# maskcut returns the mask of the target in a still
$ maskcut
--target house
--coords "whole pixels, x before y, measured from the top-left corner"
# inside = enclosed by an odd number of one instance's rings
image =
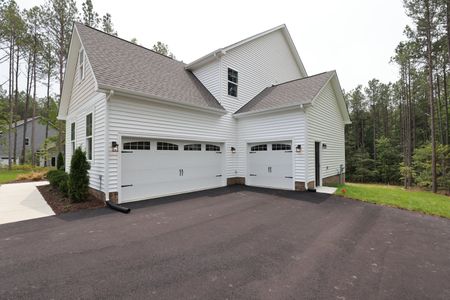
[[[56,150],[50,151],[44,155],[44,153],[40,151],[43,147],[46,139],[46,124],[41,122],[41,118],[38,116],[34,118],[35,132],[34,148],[37,154],[39,163],[40,166],[44,166],[47,159],[47,165],[52,166],[56,166],[56,157],[57,155]],[[13,129],[16,133],[17,136],[16,141],[16,154],[15,163],[18,164],[21,156],[24,141],[25,145],[26,157],[30,158],[31,152],[31,139],[33,118],[28,118],[26,121],[27,127],[26,125],[25,141],[24,138],[24,130],[25,132],[24,120],[17,121]],[[8,142],[9,136],[8,132],[0,133],[0,166],[8,165],[9,159]],[[48,137],[55,137],[58,133],[54,126],[50,124],[48,130]],[[11,152],[12,154],[14,151],[14,144],[10,144]],[[47,145],[47,149],[52,147],[51,145]],[[13,156],[12,159],[14,161]]]
[[[279,26],[210,53],[188,64],[183,63],[140,46],[77,23],[73,31],[58,119],[66,120],[66,170],[70,169],[70,160],[75,148],[82,146],[92,167],[89,172],[91,192],[105,199],[122,203],[236,184],[301,191],[337,181],[345,166],[344,127],[350,120],[336,72],[332,71],[309,76],[306,71],[285,25]]]

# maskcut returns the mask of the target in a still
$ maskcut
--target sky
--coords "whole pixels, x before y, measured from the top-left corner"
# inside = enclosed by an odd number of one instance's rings
[[[107,12],[111,14],[114,25],[120,37],[129,40],[136,37],[139,44],[149,48],[158,41],[166,43],[178,59],[188,63],[210,52],[281,24],[286,24],[289,31],[309,75],[336,69],[343,89],[348,91],[375,78],[384,82],[395,81],[398,76],[398,70],[390,60],[398,43],[403,39],[403,28],[410,22],[404,13],[402,0],[304,0],[287,1],[283,0],[272,1],[262,0],[231,0],[225,1],[195,0],[183,1],[173,0],[147,1],[129,0],[125,1],[93,0],[94,8],[101,15]],[[20,7],[25,8],[45,3],[38,0],[16,0]],[[7,78],[7,64],[2,64],[0,72],[0,84]],[[82,0],[77,0],[80,12]]]

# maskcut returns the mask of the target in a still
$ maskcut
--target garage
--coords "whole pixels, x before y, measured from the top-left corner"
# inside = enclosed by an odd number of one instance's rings
[[[275,142],[265,142],[248,144],[248,173],[246,179],[247,185],[281,189],[293,189],[293,167],[292,163],[293,159],[292,154],[292,143],[289,141],[279,141]]]
[[[139,138],[123,138],[121,156],[121,187],[120,202],[129,202],[194,191],[219,187],[225,185],[225,179],[222,173],[224,163],[223,144],[193,141],[158,140]]]

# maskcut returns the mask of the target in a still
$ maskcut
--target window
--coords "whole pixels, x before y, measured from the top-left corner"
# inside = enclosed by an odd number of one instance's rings
[[[187,144],[189,145],[184,145],[184,151],[201,151],[201,144]]]
[[[79,53],[79,66],[80,80],[83,80],[84,76],[84,51],[82,48]]]
[[[177,151],[178,149],[178,145],[170,143],[162,142],[157,142],[157,150],[172,150]]]
[[[256,145],[251,147],[251,151],[267,151],[267,144],[259,144],[261,145]]]
[[[150,141],[137,141],[135,142],[128,142],[123,144],[123,149],[126,150],[150,150]]]
[[[87,160],[92,160],[93,154],[92,155],[93,146],[92,131],[93,126],[92,121],[93,123],[93,118],[92,113],[91,113],[86,116],[86,152]]]
[[[220,146],[208,144],[206,144],[206,151],[212,151],[219,152],[220,150]]]
[[[29,139],[27,136],[25,139],[25,145],[28,146],[29,144]]]
[[[72,151],[72,155],[75,151],[75,123],[71,123],[71,139]]]
[[[228,95],[235,97],[237,97],[238,78],[238,72],[232,69],[228,68]]]
[[[272,144],[272,151],[285,150],[291,150],[291,145],[287,144]]]

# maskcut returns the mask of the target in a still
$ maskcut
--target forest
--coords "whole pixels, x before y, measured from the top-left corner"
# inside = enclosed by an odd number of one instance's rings
[[[450,189],[450,163],[449,90],[450,0],[404,0],[405,12],[411,21],[411,25],[404,27],[404,38],[393,51],[391,63],[398,65],[398,81],[385,83],[375,79],[370,80],[365,86],[360,85],[345,93],[348,108],[351,116],[352,124],[346,127],[346,180],[354,182],[371,182],[402,185],[406,188],[417,186],[435,191]]]
[[[415,186],[436,191],[450,189],[449,69],[450,55],[450,0],[404,0],[404,9],[411,22],[404,30],[404,38],[392,52],[391,64],[398,66],[398,81],[384,83],[374,78],[365,85],[360,85],[345,93],[352,124],[346,127],[346,180],[354,182],[366,182],[402,185],[406,188]],[[60,95],[62,90],[66,62],[73,23],[79,22],[117,36],[110,13],[101,16],[95,11],[91,0],[85,0],[81,5],[81,12],[74,0],[48,0],[44,5],[22,10],[14,0],[0,0],[0,66],[8,69],[8,79],[0,84],[0,132],[7,133],[9,143],[16,145],[17,136],[12,129],[21,120],[40,115],[42,122],[58,130],[58,137],[50,138],[45,147],[53,147],[62,153],[64,148],[64,123],[56,119]],[[45,156],[48,149],[31,149],[31,153],[26,153],[25,148],[20,149],[12,148],[10,156],[9,168],[18,157],[21,163],[36,164],[36,152]],[[166,44],[158,41],[153,47],[155,51],[173,57]],[[45,97],[38,97],[36,90],[45,87]],[[34,128],[29,128],[33,145]],[[137,43],[136,37],[131,41]]]

